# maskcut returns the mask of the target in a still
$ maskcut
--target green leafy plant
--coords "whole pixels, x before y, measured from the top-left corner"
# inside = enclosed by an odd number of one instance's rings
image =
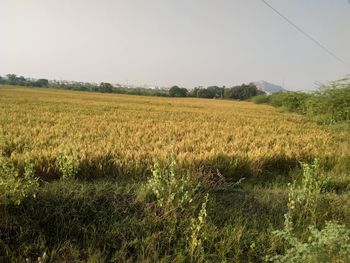
[[[280,230],[273,231],[273,234],[285,241],[288,247],[283,255],[266,256],[266,261],[281,262],[348,262],[350,259],[350,230],[343,225],[328,221],[323,229],[319,230],[316,227],[317,214],[316,213],[318,201],[325,181],[320,179],[319,168],[319,164],[316,159],[312,164],[303,164],[303,174],[300,182],[295,181],[289,187],[288,210],[285,215],[284,228]],[[301,229],[303,233],[308,233],[306,240],[301,237],[297,234]],[[309,222],[309,226],[305,229],[302,229],[302,225]],[[295,216],[298,215],[299,220],[295,223]]]
[[[146,183],[143,188],[149,201],[150,200],[156,204],[155,211],[161,211],[161,213],[156,213],[158,219],[160,217],[165,226],[162,234],[172,239],[176,236],[176,240],[173,246],[186,252],[186,256],[190,262],[201,262],[204,258],[204,247],[203,242],[207,237],[206,231],[207,217],[207,204],[210,196],[207,193],[203,201],[202,194],[198,190],[200,184],[195,184],[190,180],[189,176],[179,176],[176,172],[176,163],[174,154],[170,154],[166,165],[160,166],[157,162],[152,169],[152,174]],[[195,211],[200,208],[197,215]]]
[[[79,166],[80,162],[79,161],[79,157],[77,152],[73,150],[69,150],[71,151],[65,151],[60,154],[57,159],[57,163],[63,179],[71,179],[76,177],[79,171]]]
[[[318,203],[320,194],[326,183],[328,179],[322,176],[320,171],[320,165],[318,159],[315,159],[312,164],[302,164],[303,172],[300,180],[296,180],[291,184],[289,184],[288,203],[288,216],[291,217],[295,214],[304,220],[307,218],[313,223],[316,223],[317,216],[316,215],[317,203]]]
[[[306,242],[303,242],[291,232],[292,229],[287,227],[283,230],[273,232],[279,237],[287,241],[290,247],[286,250],[284,255],[279,255],[267,257],[267,261],[280,262],[350,262],[350,230],[343,225],[328,221],[322,230],[318,230],[316,227],[311,225],[308,229],[310,234]]]
[[[189,243],[188,247],[190,256],[191,259],[197,261],[195,262],[202,261],[199,259],[202,259],[204,255],[203,240],[206,240],[205,229],[207,215],[207,211],[206,209],[209,197],[209,196],[210,195],[206,194],[204,202],[202,204],[201,209],[199,213],[197,218],[192,218],[191,221],[190,232]]]
[[[4,198],[6,202],[13,203],[19,205],[22,201],[24,199],[30,196],[35,198],[37,193],[39,189],[39,184],[37,178],[34,177],[34,165],[31,159],[28,156],[25,160],[24,169],[23,175],[20,175],[19,170],[9,159],[2,156],[0,156],[0,197]]]
[[[165,167],[161,167],[157,162],[153,167],[152,170],[152,175],[148,180],[144,188],[147,196],[153,196],[156,200],[157,205],[161,208],[166,212],[181,208],[186,204],[192,203],[194,195],[199,186],[199,184],[195,186],[191,183],[188,176],[176,176],[176,161],[174,155],[170,153],[170,157],[168,163]]]

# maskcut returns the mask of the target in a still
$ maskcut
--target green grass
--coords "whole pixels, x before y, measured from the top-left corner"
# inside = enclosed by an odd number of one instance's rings
[[[175,213],[164,215],[153,199],[143,200],[138,197],[142,188],[143,182],[118,182],[118,180],[96,180],[92,182],[72,179],[43,183],[36,198],[25,198],[20,205],[10,204],[0,206],[2,216],[0,220],[0,262],[22,262],[27,258],[34,260],[45,252],[48,256],[48,262],[186,262],[199,260],[213,262],[260,262],[268,254],[284,253],[285,244],[273,235],[272,230],[283,228],[284,215],[287,211],[288,192],[286,186],[274,184],[266,185],[243,182],[238,186],[223,184],[217,187],[200,187],[193,206]],[[350,196],[349,191],[338,194],[333,191],[325,192],[318,203],[317,214],[321,227],[326,220],[336,220],[350,227]],[[194,260],[188,256],[187,239],[192,218],[197,217],[205,192],[209,193],[206,224],[201,231],[203,235],[203,256]]]

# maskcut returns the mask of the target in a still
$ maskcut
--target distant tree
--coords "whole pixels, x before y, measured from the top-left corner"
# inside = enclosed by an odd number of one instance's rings
[[[101,92],[108,93],[112,93],[113,91],[113,85],[109,83],[101,82],[99,86],[99,91]]]
[[[27,84],[27,79],[26,81],[25,77],[21,76],[19,77],[17,77],[16,80],[16,85],[26,86]]]
[[[7,74],[6,76],[8,80],[9,84],[14,85],[16,85],[17,79],[17,75],[15,74]]]
[[[190,97],[209,98],[223,98],[225,88],[223,87],[214,86],[210,86],[206,88],[201,87],[197,87],[192,90],[191,91],[189,94]]]
[[[223,96],[223,90],[224,92],[223,88],[221,88],[217,86],[210,86],[207,88],[208,94],[209,94],[211,98],[222,98]]]
[[[49,81],[46,79],[39,79],[33,82],[33,86],[38,87],[47,87],[49,85]]]
[[[186,97],[188,93],[188,90],[185,88],[181,88],[177,86],[174,86],[170,88],[169,92],[169,96],[172,97]]]
[[[226,88],[224,92],[224,96],[225,98],[241,100],[246,100],[258,95],[262,94],[262,92],[258,90],[255,84],[251,83],[249,84],[244,84],[227,89]]]
[[[198,94],[197,94],[199,90],[201,87],[196,87],[193,89],[189,91],[191,92],[188,92],[188,96],[191,97],[198,97]]]
[[[198,89],[197,93],[197,97],[202,98],[213,98],[215,94],[213,94],[210,92],[211,91],[205,88],[200,88],[202,89]]]
[[[231,99],[233,97],[232,94],[233,91],[232,88],[226,88],[224,91],[224,98],[229,99]]]

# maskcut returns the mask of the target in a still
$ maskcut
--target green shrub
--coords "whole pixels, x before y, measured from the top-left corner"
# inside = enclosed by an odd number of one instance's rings
[[[309,226],[308,230],[310,234],[306,242],[300,241],[291,231],[285,230],[276,231],[273,233],[283,239],[291,246],[286,251],[284,255],[278,255],[265,258],[269,261],[278,262],[298,262],[302,263],[307,262],[350,262],[350,230],[343,225],[332,222],[326,222],[325,226],[322,230],[318,230],[315,226]]]
[[[316,227],[316,222],[317,218],[316,211],[320,195],[325,181],[320,178],[320,171],[318,162],[316,159],[313,164],[303,164],[303,174],[300,182],[296,181],[289,186],[288,211],[285,215],[284,229],[271,232],[286,242],[287,248],[283,255],[270,255],[265,258],[267,261],[280,262],[348,262],[350,259],[350,230],[343,225],[327,221],[324,228],[319,231]],[[309,222],[311,223],[305,228],[302,227]],[[295,220],[296,214],[299,220]]]
[[[258,103],[268,103],[276,107],[280,107],[288,111],[296,112],[300,114],[303,114],[323,124],[332,124],[340,122],[345,122],[350,120],[350,77],[342,80],[333,82],[329,84],[321,86],[318,91],[312,93],[296,92],[280,92],[272,94],[268,96],[257,96],[252,99],[253,102]]]
[[[57,159],[57,163],[63,179],[71,179],[76,177],[79,171],[79,163],[80,165],[78,153],[75,151],[71,150],[69,151],[65,151],[60,154]]]
[[[289,184],[288,205],[288,210],[291,217],[294,212],[300,219],[304,220],[308,219],[314,223],[315,223],[317,218],[316,213],[317,205],[321,191],[326,183],[327,179],[321,176],[319,161],[316,158],[312,164],[302,164],[303,171],[302,176],[300,180],[296,180],[291,184]]]
[[[348,79],[344,82],[334,82],[328,85],[321,86],[319,91],[311,98],[307,102],[307,114],[311,116],[316,116],[316,120],[323,123],[327,124],[331,124],[344,121],[350,121],[350,84]]]
[[[268,95],[262,94],[264,95],[259,95],[255,96],[251,99],[253,102],[257,104],[270,103],[270,96]]]
[[[311,95],[305,93],[299,92],[280,92],[272,94],[269,97],[269,103],[273,106],[277,107],[281,107],[286,110],[289,111],[300,113],[304,113],[304,104],[305,102]]]
[[[23,175],[20,175],[19,170],[7,157],[0,156],[0,195],[1,199],[4,198],[5,202],[12,203],[19,205],[22,201],[24,199],[30,196],[35,198],[37,193],[39,189],[39,185],[38,181],[34,176],[34,167],[33,163],[30,158],[26,158],[24,166],[24,171]]]
[[[171,154],[168,163],[163,168],[157,163],[153,166],[152,170],[152,174],[144,187],[144,191],[149,198],[155,198],[157,205],[166,212],[171,211],[175,209],[182,208],[187,204],[192,203],[195,193],[199,186],[199,185],[194,186],[191,182],[189,176],[180,176],[176,175],[176,162],[173,154]]]
[[[152,215],[152,211],[155,216],[152,221],[154,222],[160,219],[164,225],[162,230],[159,230],[161,235],[172,240],[172,247],[191,262],[203,262],[205,253],[203,243],[207,238],[207,234],[206,230],[207,224],[207,204],[210,196],[207,193],[202,203],[202,195],[198,190],[200,185],[192,183],[189,176],[179,176],[176,172],[176,163],[174,155],[171,154],[167,164],[161,167],[158,163],[154,165],[151,176],[141,190],[147,199],[155,204],[154,210],[147,210],[147,215]],[[200,207],[198,214],[196,213],[198,207]]]

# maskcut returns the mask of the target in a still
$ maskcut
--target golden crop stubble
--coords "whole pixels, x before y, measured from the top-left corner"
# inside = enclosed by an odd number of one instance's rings
[[[18,159],[28,151],[35,158],[37,169],[47,176],[56,169],[55,159],[64,148],[72,148],[78,151],[81,158],[82,171],[89,171],[96,176],[103,175],[110,172],[115,168],[116,173],[143,174],[154,161],[165,156],[169,149],[173,148],[181,165],[192,168],[199,166],[235,166],[240,161],[248,162],[252,171],[259,171],[292,162],[303,161],[313,157],[337,156],[339,152],[348,153],[347,147],[338,142],[330,132],[325,128],[294,114],[280,112],[272,107],[244,102],[185,98],[180,99],[64,91],[48,89],[30,89],[5,87],[0,88],[0,126],[7,145],[7,150],[13,159]]]

